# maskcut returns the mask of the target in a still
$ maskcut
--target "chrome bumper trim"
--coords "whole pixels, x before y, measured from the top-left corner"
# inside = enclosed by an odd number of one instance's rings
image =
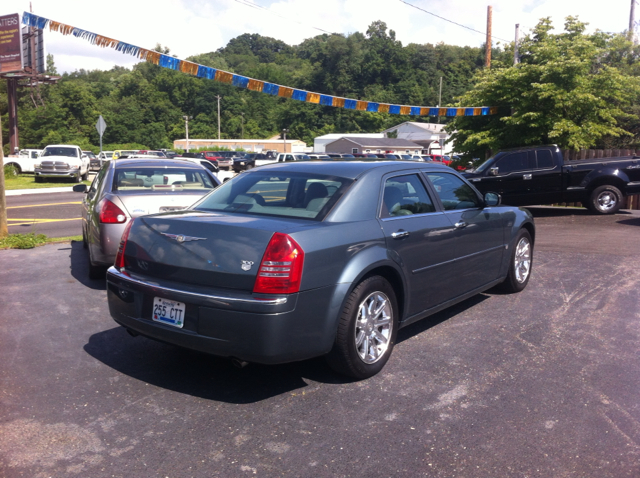
[[[196,293],[183,290],[175,289],[162,286],[151,283],[138,280],[124,274],[117,270],[115,267],[111,266],[108,270],[108,273],[126,282],[131,282],[141,286],[150,287],[158,291],[165,291],[173,293],[182,294],[202,299],[203,300],[215,302],[222,305],[241,304],[249,304],[267,306],[275,306],[284,304],[288,301],[287,297],[281,297],[273,299],[244,299],[214,295]],[[107,280],[110,278],[107,275]]]

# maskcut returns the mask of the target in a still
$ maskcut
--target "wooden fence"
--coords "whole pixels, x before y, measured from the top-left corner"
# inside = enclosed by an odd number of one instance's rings
[[[634,149],[601,149],[595,150],[582,150],[578,151],[572,150],[562,150],[564,160],[577,160],[594,159],[606,157],[638,156],[640,160],[640,150]],[[622,209],[629,209],[640,210],[640,195],[631,195],[623,198]]]

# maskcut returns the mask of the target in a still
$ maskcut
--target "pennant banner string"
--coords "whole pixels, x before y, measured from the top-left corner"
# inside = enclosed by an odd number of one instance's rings
[[[28,26],[43,29],[48,25],[50,30],[65,35],[73,35],[103,48],[108,47],[162,67],[180,71],[195,76],[233,85],[237,87],[304,102],[360,111],[375,112],[401,115],[422,116],[480,116],[495,115],[498,111],[498,107],[449,107],[445,108],[398,105],[373,102],[331,96],[270,83],[198,64],[166,55],[156,51],[149,50],[29,13],[24,11],[22,23]]]

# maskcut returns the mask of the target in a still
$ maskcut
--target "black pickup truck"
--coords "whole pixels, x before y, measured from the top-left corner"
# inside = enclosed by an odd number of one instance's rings
[[[462,174],[483,193],[490,191],[501,193],[503,204],[519,206],[568,202],[580,202],[594,213],[603,214],[612,214],[619,210],[623,196],[640,193],[640,157],[622,157],[564,161],[561,151],[556,145],[527,147],[501,151],[476,168]]]

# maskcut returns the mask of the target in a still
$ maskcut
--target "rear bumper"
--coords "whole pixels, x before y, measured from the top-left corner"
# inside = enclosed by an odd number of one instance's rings
[[[327,306],[336,292],[335,288],[327,287],[285,296],[270,298],[261,298],[249,293],[234,291],[212,291],[204,287],[192,286],[187,290],[184,284],[159,283],[135,276],[130,277],[111,267],[107,273],[107,290],[110,313],[117,323],[144,336],[175,345],[223,357],[233,357],[250,362],[272,364],[301,360],[325,354],[331,349],[335,335],[335,321]],[[151,320],[154,296],[186,303],[184,328],[177,328]]]

